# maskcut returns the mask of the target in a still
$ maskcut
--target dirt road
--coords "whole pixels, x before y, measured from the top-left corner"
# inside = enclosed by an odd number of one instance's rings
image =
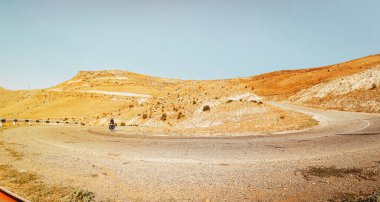
[[[256,201],[305,200],[325,201],[329,199],[337,200],[360,194],[368,194],[380,189],[380,116],[358,113],[318,110],[294,106],[289,104],[272,102],[273,105],[310,114],[320,121],[320,126],[304,131],[241,137],[204,138],[148,137],[141,130],[135,134],[111,133],[104,128],[41,126],[16,128],[3,131],[0,135],[0,140],[23,155],[17,160],[11,156],[0,159],[0,164],[8,164],[43,175],[43,181],[47,183],[60,183],[93,191],[97,200],[128,201],[200,201],[210,199],[216,201]]]

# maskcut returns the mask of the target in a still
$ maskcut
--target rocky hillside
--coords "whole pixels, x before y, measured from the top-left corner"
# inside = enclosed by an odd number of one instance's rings
[[[295,95],[290,97],[289,100],[296,103],[306,104],[310,106],[352,111],[373,112],[380,113],[380,65],[374,67],[349,76],[338,78],[328,82],[319,84],[303,90],[299,92]]]
[[[185,134],[202,133],[224,133],[267,132],[300,129],[312,126],[317,124],[312,118],[306,115],[290,111],[281,110],[266,103],[267,100],[275,100],[286,101],[308,106],[343,110],[373,112],[380,113],[380,79],[380,55],[374,55],[338,64],[316,68],[274,72],[246,78],[202,81],[198,80],[184,80],[160,78],[123,71],[81,71],[71,79],[48,89],[25,91],[13,91],[1,90],[0,97],[0,117],[11,118],[45,119],[82,122],[88,125],[106,125],[111,117],[115,118],[118,124],[134,127],[139,126],[147,130]]]
[[[200,133],[204,132],[209,133],[233,132],[237,133],[252,132],[265,132],[300,129],[317,124],[311,117],[295,112],[282,110],[262,102],[262,98],[255,95],[247,85],[240,83],[238,79],[205,81],[191,81],[157,78],[124,71],[93,71],[89,72],[80,72],[70,80],[48,89],[31,91],[9,91],[0,95],[1,116],[7,118],[19,117],[33,119],[45,119],[71,121],[77,121],[92,125],[106,125],[112,116],[119,125],[136,126],[142,127],[155,131],[188,134]]]
[[[380,64],[380,55],[373,55],[361,58],[350,61],[332,65],[314,68],[294,70],[279,71],[255,76],[244,79],[240,82],[246,83],[253,88],[255,93],[261,96],[267,97],[268,99],[281,100],[285,100],[303,90],[322,83],[326,83],[336,79],[341,78],[367,70],[374,68]]]
[[[380,101],[379,86],[380,76],[379,72],[380,62],[380,54],[370,56],[334,65],[308,69],[281,71],[251,77],[247,79],[242,79],[242,83],[246,83],[249,87],[254,89],[253,92],[268,99],[292,102],[303,105],[328,109],[337,109],[349,111],[371,112],[380,113]]]

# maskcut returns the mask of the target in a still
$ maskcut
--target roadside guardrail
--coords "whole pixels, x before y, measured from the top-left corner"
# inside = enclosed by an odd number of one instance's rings
[[[18,123],[25,123],[30,125],[33,123],[44,125],[47,124],[52,124],[54,123],[58,125],[62,124],[67,125],[86,125],[83,123],[77,122],[73,122],[57,120],[44,120],[38,119],[34,120],[30,119],[20,119],[14,118],[12,119],[0,118],[0,127],[1,127],[8,122],[13,124],[11,125],[15,125]]]

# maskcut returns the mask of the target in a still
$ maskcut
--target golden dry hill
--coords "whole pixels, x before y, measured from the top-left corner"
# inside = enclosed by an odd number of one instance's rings
[[[189,135],[206,133],[216,135],[220,133],[236,133],[255,132],[259,133],[266,132],[300,129],[316,125],[316,121],[309,116],[295,112],[282,110],[262,102],[262,98],[257,96],[245,85],[236,80],[191,81],[159,78],[122,71],[92,71],[80,72],[73,78],[56,86],[47,89],[28,91],[10,91],[2,92],[0,97],[1,117],[10,118],[44,119],[74,122],[82,122],[87,125],[106,125],[111,117],[115,118],[118,124],[129,126],[132,131],[137,126],[153,132],[168,133],[175,133]]]
[[[254,93],[270,100],[274,100],[287,101],[309,106],[330,109],[338,109],[343,110],[380,113],[380,55],[377,54],[338,64],[315,68],[295,70],[278,71],[251,77],[246,79],[241,79],[242,83],[246,83],[250,88],[254,88]]]
[[[221,80],[184,80],[160,78],[123,71],[114,70],[108,71],[82,71],[68,81],[47,89],[24,91],[14,91],[0,90],[0,117],[11,118],[46,119],[68,121],[72,122],[76,121],[91,125],[106,125],[111,117],[115,118],[117,123],[134,128],[138,127],[153,131],[183,134],[220,133],[270,132],[277,131],[300,129],[312,126],[317,123],[310,116],[291,111],[282,110],[266,103],[267,100],[282,100],[315,107],[330,108],[355,111],[380,112],[379,83],[379,73],[380,55],[374,55],[339,64],[317,68],[275,72],[251,77]]]

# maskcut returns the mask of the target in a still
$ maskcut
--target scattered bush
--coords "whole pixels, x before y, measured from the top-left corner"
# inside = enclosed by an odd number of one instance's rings
[[[191,102],[193,103],[194,106],[196,103],[196,101]]]
[[[82,190],[78,190],[76,191],[71,195],[70,202],[89,202],[94,201],[95,196],[94,193],[87,191]]]
[[[371,90],[375,89],[376,88],[376,84],[373,83],[370,89]]]
[[[347,176],[351,176],[359,180],[373,180],[376,175],[376,173],[372,171],[368,171],[361,168],[337,168],[334,166],[329,167],[317,166],[308,166],[310,167],[297,171],[301,173],[306,180],[310,180],[313,177],[325,178],[334,177],[339,178],[343,178]]]
[[[148,117],[148,115],[147,114],[143,114],[142,118],[145,119],[149,118]]]
[[[123,121],[122,123],[121,121],[120,126],[126,126],[126,125]]]
[[[233,100],[229,100],[225,103],[229,103],[233,102]]]
[[[167,119],[167,114],[165,113],[163,113],[160,119],[163,121],[166,121]]]
[[[260,105],[263,104],[263,103],[264,102],[260,101],[256,104]]]
[[[286,116],[282,115],[281,114],[280,119],[285,119],[285,117]]]
[[[179,112],[178,117],[177,115],[177,119],[180,119],[185,116],[181,113],[183,112]]]
[[[210,111],[210,107],[211,106],[207,105],[203,107],[203,111]]]

